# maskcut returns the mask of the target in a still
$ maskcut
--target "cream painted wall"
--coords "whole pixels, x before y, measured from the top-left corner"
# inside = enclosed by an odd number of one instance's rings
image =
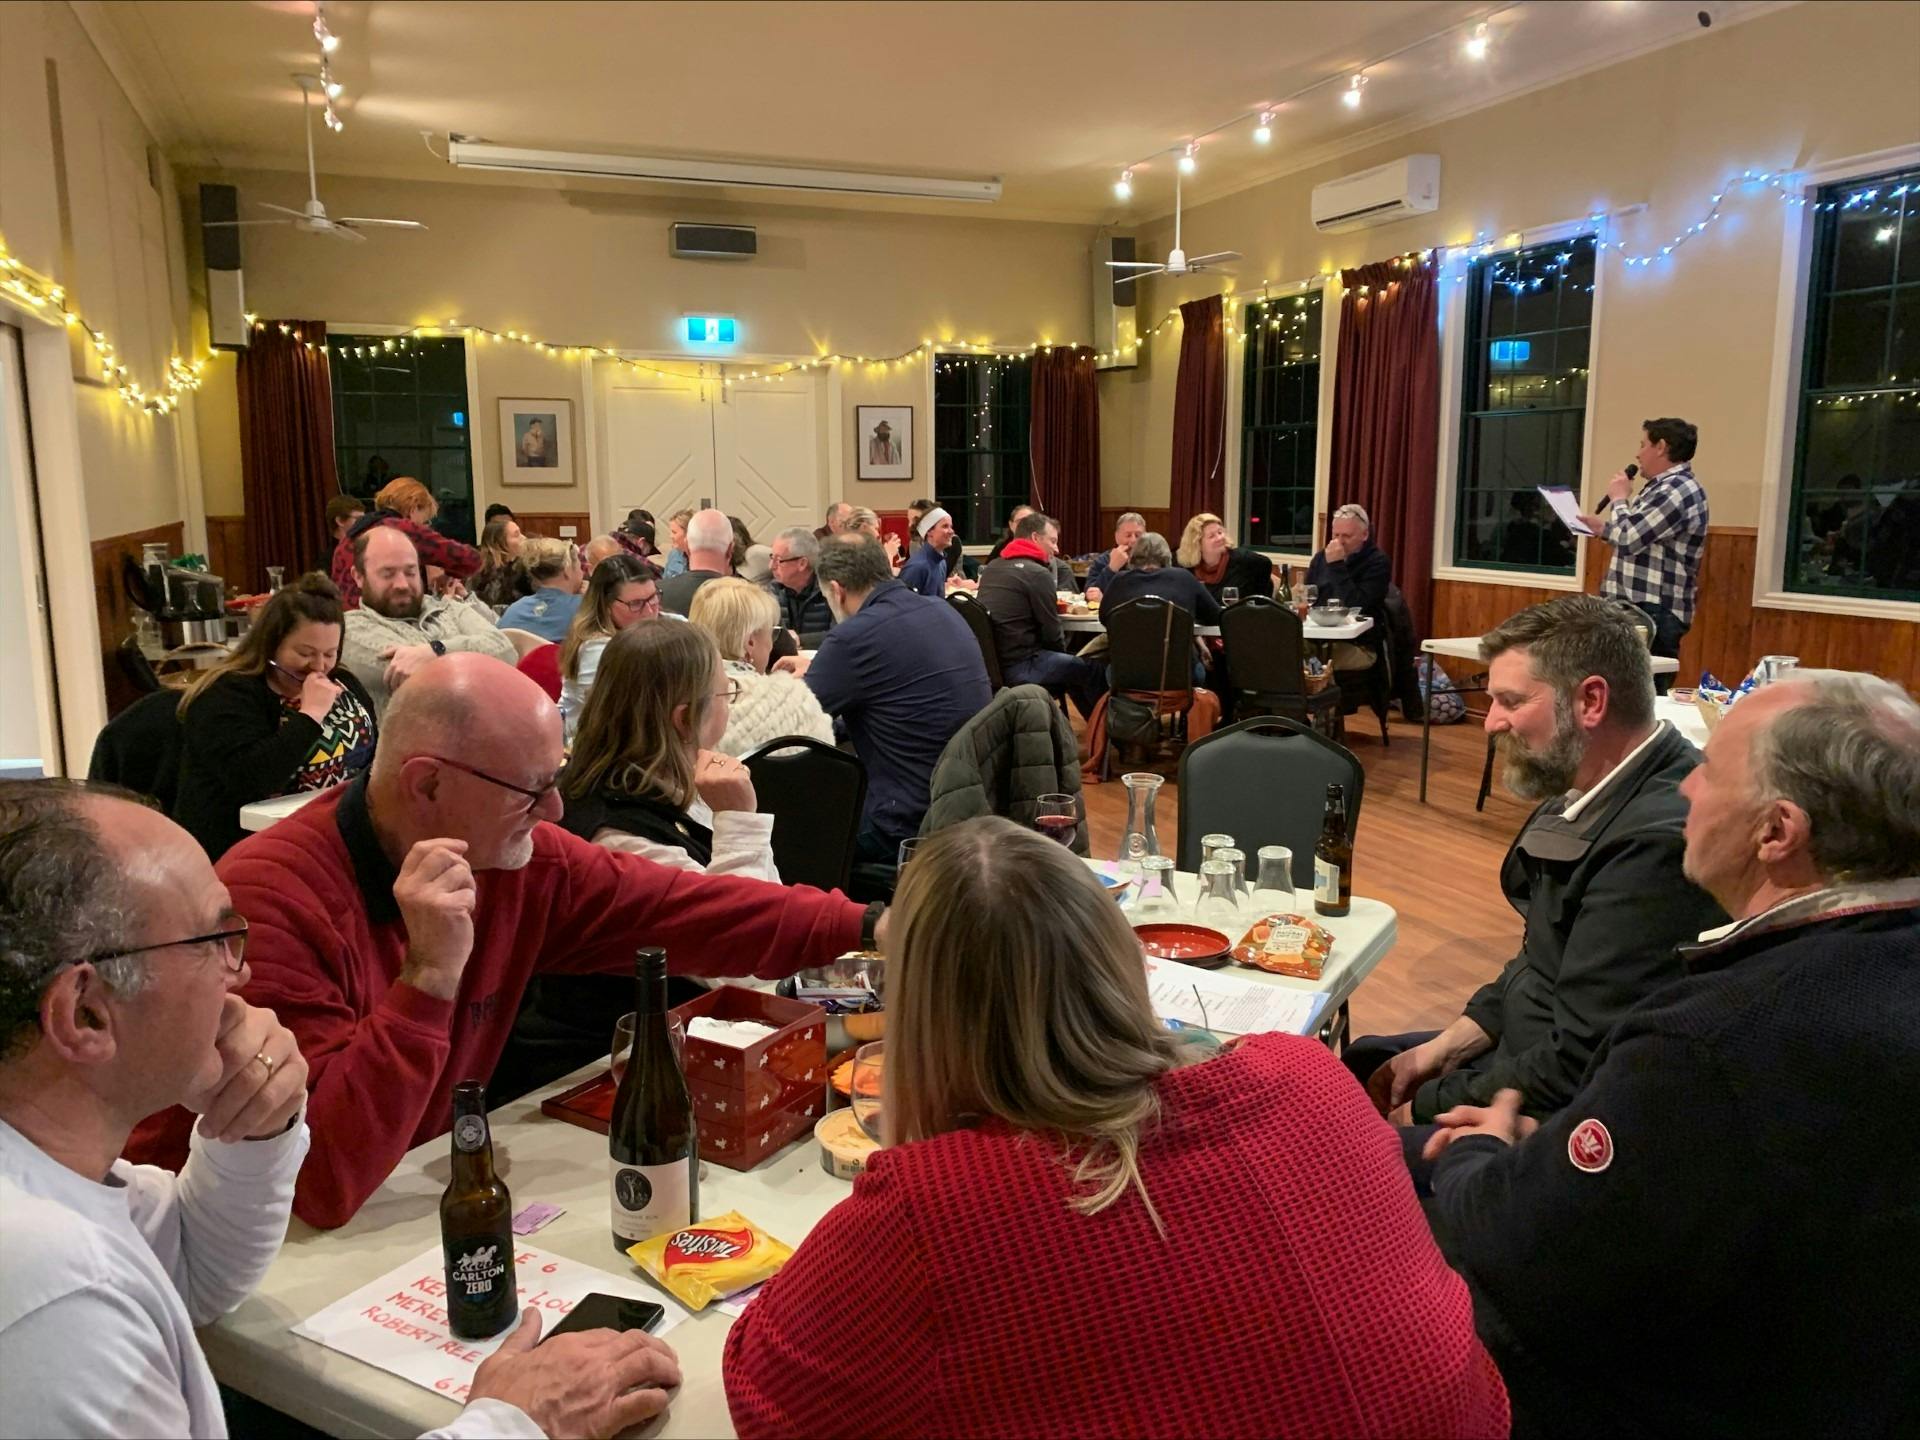
[[[151,393],[163,387],[169,357],[191,353],[179,210],[171,170],[159,156],[150,133],[67,5],[56,2],[0,5],[0,236],[15,257],[66,287],[71,303],[109,337],[135,380]],[[136,412],[99,379],[91,346],[73,345],[74,396],[89,525],[96,538],[188,518],[191,465],[177,432],[192,416],[158,419]]]
[[[1647,212],[1614,222],[1611,237],[1656,246],[1701,215],[1704,201],[1731,172],[1803,168],[1920,141],[1920,5],[1824,3],[1791,7],[1373,147],[1188,211],[1185,237],[1189,250],[1237,249],[1245,254],[1232,284],[1239,291],[1435,245],[1455,245],[1646,201]],[[1723,217],[1670,262],[1631,271],[1607,257],[1593,375],[1596,454],[1627,459],[1647,416],[1678,414],[1701,426],[1699,472],[1708,487],[1716,526],[1757,524],[1782,261],[1782,203],[1771,190],[1729,194]],[[1442,205],[1436,214],[1352,234],[1318,235],[1307,215],[1312,185],[1412,153],[1440,155]],[[1109,373],[1101,382],[1102,406],[1130,403],[1148,415],[1125,462],[1103,453],[1106,477],[1128,476],[1127,500],[1166,505],[1179,337],[1177,324],[1162,333],[1140,371]],[[1181,301],[1215,292],[1220,283],[1199,278],[1149,284],[1140,315],[1144,326]],[[1171,218],[1142,230],[1144,252],[1161,256],[1170,242]],[[1214,164],[1232,163],[1225,146]]]
[[[423,234],[386,234],[354,247],[273,227],[250,227],[243,242],[248,306],[261,315],[412,325],[458,320],[562,342],[594,344],[642,355],[749,361],[835,353],[895,355],[926,339],[1012,344],[1039,337],[1084,339],[1090,320],[1087,227],[987,220],[967,212],[949,217],[798,208],[765,209],[721,200],[693,204],[605,190],[572,192],[539,184],[482,186],[322,177],[322,195],[333,213],[412,217],[432,227]],[[829,484],[854,502],[894,510],[932,489],[932,420],[925,364],[917,361],[885,370],[847,366],[838,373],[841,472]],[[528,509],[587,508],[586,491],[517,488],[498,496],[497,397],[552,396],[574,399],[577,444],[587,438],[579,364],[508,343],[475,345],[479,388],[474,398],[484,493]],[[916,406],[915,478],[907,483],[854,480],[853,409],[862,403]],[[675,219],[757,224],[761,253],[751,261],[687,261],[668,255],[667,223]],[[742,327],[733,354],[694,350],[679,342],[680,319],[688,312],[732,314]],[[240,187],[242,201],[298,205],[304,198],[304,177],[273,171],[218,176]],[[224,395],[209,394],[210,427],[234,412]],[[200,175],[183,185],[190,214]]]

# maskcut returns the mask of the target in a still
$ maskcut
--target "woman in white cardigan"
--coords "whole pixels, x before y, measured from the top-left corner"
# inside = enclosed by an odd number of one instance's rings
[[[767,672],[779,610],[771,594],[744,579],[726,578],[707,582],[696,594],[688,615],[693,624],[711,636],[740,692],[724,731],[714,748],[729,756],[746,756],[772,739],[798,735],[834,743],[833,725],[810,688],[794,674]]]
[[[714,750],[738,690],[705,630],[657,616],[620,631],[606,643],[559,788],[564,802],[563,827],[590,841],[680,869],[780,882],[771,847],[774,816],[759,814],[750,776],[739,760]]]

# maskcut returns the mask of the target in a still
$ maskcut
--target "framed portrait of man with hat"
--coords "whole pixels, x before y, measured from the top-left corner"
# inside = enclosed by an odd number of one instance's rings
[[[857,406],[858,462],[857,475],[860,480],[908,480],[913,478],[913,408],[909,406]]]

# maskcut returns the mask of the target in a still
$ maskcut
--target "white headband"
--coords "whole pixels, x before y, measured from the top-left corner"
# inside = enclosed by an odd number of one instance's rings
[[[917,534],[924,539],[940,521],[952,518],[946,509],[937,506],[922,516],[917,529]]]

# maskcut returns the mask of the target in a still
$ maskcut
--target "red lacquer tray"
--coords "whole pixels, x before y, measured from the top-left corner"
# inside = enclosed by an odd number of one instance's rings
[[[1160,923],[1136,927],[1135,934],[1146,953],[1155,958],[1171,960],[1201,968],[1217,968],[1227,963],[1231,953],[1230,937],[1209,928],[1182,923]]]
[[[610,1118],[617,1087],[610,1070],[541,1102],[541,1112],[546,1115],[606,1135],[610,1129]]]

